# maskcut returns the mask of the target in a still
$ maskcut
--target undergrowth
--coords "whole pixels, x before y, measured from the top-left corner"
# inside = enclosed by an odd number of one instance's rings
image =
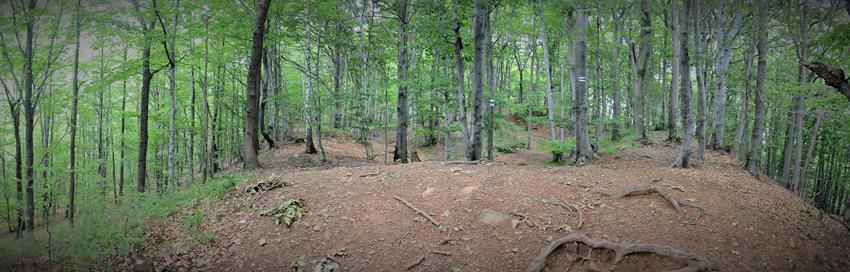
[[[62,269],[85,270],[100,261],[107,260],[106,256],[117,254],[126,254],[148,238],[145,233],[152,225],[183,209],[207,201],[214,202],[220,199],[227,193],[242,179],[239,175],[230,174],[209,180],[203,184],[198,183],[174,192],[162,195],[150,193],[127,193],[118,204],[99,195],[81,195],[79,203],[88,203],[79,207],[74,227],[70,225],[66,219],[51,223],[49,234],[44,227],[37,228],[35,233],[16,240],[13,234],[0,238],[0,267],[13,267],[19,265],[29,265],[36,262],[46,264],[49,269]],[[214,234],[201,231],[203,212],[197,212],[182,221],[183,230],[195,232],[195,238],[199,243],[214,240]],[[112,267],[116,264],[98,263],[99,266]]]

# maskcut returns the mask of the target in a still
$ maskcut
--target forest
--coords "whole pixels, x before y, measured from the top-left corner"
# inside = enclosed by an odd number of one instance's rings
[[[3,0],[0,24],[0,222],[0,270],[111,270],[164,271],[181,267],[191,270],[258,270],[331,271],[468,270],[521,270],[632,271],[677,269],[630,255],[636,252],[652,253],[695,270],[838,271],[850,268],[850,78],[850,0],[600,0],[228,0]],[[722,253],[698,245],[711,239],[708,233],[684,239],[693,231],[733,236],[721,245],[738,247]],[[669,239],[635,216],[662,218],[656,227],[676,230]],[[488,215],[505,218],[511,226],[487,223]],[[786,250],[775,251],[755,246],[779,242]],[[736,234],[747,226],[765,234]],[[604,214],[631,218],[620,224]],[[348,221],[369,226],[345,228]],[[226,247],[241,253],[227,258]]]

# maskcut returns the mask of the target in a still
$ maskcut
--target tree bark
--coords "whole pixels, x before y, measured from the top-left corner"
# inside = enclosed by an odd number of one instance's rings
[[[809,135],[809,143],[806,154],[805,159],[802,164],[802,169],[799,173],[798,182],[796,182],[797,186],[795,191],[799,197],[804,198],[806,193],[807,175],[808,169],[812,161],[819,133],[822,120],[825,115],[825,111],[819,111],[814,124]]]
[[[672,167],[689,168],[689,158],[692,147],[692,140],[695,129],[693,123],[691,109],[691,93],[690,70],[690,62],[688,48],[690,16],[691,8],[691,0],[682,0],[683,5],[680,14],[680,57],[681,86],[682,120],[682,125],[684,129],[684,139],[676,161]]]
[[[794,155],[792,165],[793,163],[793,175],[791,180],[792,190],[798,197],[804,197],[805,191],[805,182],[801,180],[801,171],[803,143],[803,137],[805,110],[805,98],[801,96],[798,96],[795,101],[797,111],[795,114],[794,126],[796,129],[794,133],[794,150],[793,148]]]
[[[651,19],[649,13],[649,5],[647,0],[641,0],[641,12],[642,16],[641,21],[640,46],[639,53],[633,44],[631,49],[634,66],[634,72],[635,76],[634,83],[634,95],[635,99],[634,114],[633,118],[636,126],[636,141],[645,144],[650,142],[646,134],[646,130],[644,112],[644,99],[643,88],[647,64],[649,60],[651,49]]]
[[[759,157],[761,153],[761,149],[764,127],[765,106],[764,99],[765,80],[767,64],[767,47],[768,31],[766,22],[758,25],[757,41],[758,57],[755,100],[755,104],[756,112],[753,127],[751,144],[752,146],[745,165],[745,168],[751,176],[758,176]],[[756,20],[764,22],[769,18],[764,7],[756,7]]]
[[[410,18],[409,13],[409,0],[396,0],[396,14],[399,25],[398,56],[398,74],[397,105],[396,109],[397,117],[396,140],[395,144],[394,159],[402,163],[408,163],[408,156],[407,131],[409,119],[408,112],[408,74],[409,63],[408,56],[408,26]]]
[[[72,79],[72,99],[70,123],[69,156],[70,171],[69,176],[69,193],[68,216],[69,222],[73,227],[76,207],[75,201],[76,195],[76,141],[77,119],[78,112],[79,90],[80,86],[78,77],[79,71],[80,38],[82,19],[81,13],[82,11],[81,0],[76,0],[76,6],[75,31],[75,45],[73,66]],[[123,136],[122,139],[122,161],[121,176],[123,182]],[[124,119],[122,114],[122,137],[124,128]],[[122,112],[124,107],[122,101]]]
[[[489,20],[488,11],[489,5],[484,1],[476,1],[474,5],[473,30],[474,48],[472,78],[473,98],[473,117],[472,138],[468,146],[466,159],[470,161],[476,161],[481,159],[483,120],[483,100],[484,62],[486,47],[486,31],[485,27]]]
[[[816,74],[824,80],[825,84],[834,88],[840,93],[850,100],[850,83],[843,70],[833,67],[818,60],[806,63],[803,61],[802,65]]]
[[[256,4],[257,8],[255,21],[252,38],[252,51],[249,63],[247,79],[245,125],[243,149],[243,169],[249,170],[261,167],[257,156],[259,143],[258,134],[258,122],[260,106],[258,93],[261,61],[263,48],[263,42],[265,31],[265,22],[270,4],[270,0],[257,0]]]
[[[577,79],[575,84],[573,110],[576,121],[574,136],[575,138],[575,149],[570,160],[574,164],[579,165],[584,164],[587,159],[594,159],[597,157],[590,145],[590,141],[588,131],[589,116],[587,106],[587,85],[586,80],[587,70],[586,66],[587,34],[587,7],[581,6],[576,9],[574,46],[575,52],[575,75]]]
[[[715,90],[713,102],[713,111],[711,133],[710,147],[715,150],[720,150],[724,149],[725,117],[727,94],[727,72],[732,53],[732,46],[736,37],[742,26],[743,17],[740,10],[736,10],[733,16],[733,21],[728,33],[724,28],[726,17],[725,8],[723,4],[726,2],[720,1],[721,5],[718,9],[718,20],[716,26],[715,34],[718,46],[717,58],[715,60]]]
[[[35,19],[32,13],[36,6],[36,0],[30,0],[27,7],[27,14],[30,14],[26,20],[26,29],[24,53],[24,63],[23,67],[24,73],[24,91],[23,98],[25,138],[25,176],[26,180],[25,195],[26,207],[25,230],[31,234],[34,229],[34,193],[33,189],[34,183],[34,143],[33,139],[34,125],[34,116],[35,110],[33,100],[33,53],[34,27]]]
[[[670,0],[671,12],[671,20],[669,24],[669,30],[671,34],[673,57],[671,68],[671,73],[670,94],[668,102],[667,121],[668,138],[667,139],[668,142],[678,142],[680,139],[677,132],[677,124],[680,119],[680,112],[678,108],[680,83],[679,84],[680,74],[679,70],[681,58],[680,53],[680,36],[679,29],[680,21],[679,17],[680,11],[676,0]]]
[[[707,102],[706,79],[707,75],[703,70],[703,57],[702,53],[705,42],[703,39],[703,34],[701,29],[702,11],[698,0],[694,0],[693,5],[694,14],[693,18],[695,55],[694,58],[697,81],[698,96],[697,101],[698,114],[696,128],[697,137],[698,141],[696,158],[703,159],[706,146],[706,122],[707,110],[706,106]]]
[[[555,125],[555,113],[554,100],[552,96],[552,82],[551,75],[549,54],[547,37],[546,36],[545,21],[543,4],[541,0],[539,10],[541,26],[540,29],[540,40],[542,45],[543,51],[544,68],[546,79],[546,88],[545,92],[546,98],[550,135],[550,141],[554,142],[558,140],[557,135],[557,131]],[[562,153],[553,151],[553,161],[557,162],[561,161]]]
[[[746,153],[746,140],[744,136],[747,130],[749,121],[747,117],[749,109],[750,83],[752,75],[752,65],[753,57],[749,52],[744,53],[745,70],[744,72],[743,93],[741,97],[741,109],[739,115],[739,122],[736,128],[735,135],[735,141],[731,151],[732,155],[740,160],[742,152]]]
[[[458,87],[458,114],[463,141],[464,146],[468,146],[470,138],[469,133],[467,116],[466,111],[464,69],[464,60],[462,54],[463,44],[460,33],[461,23],[458,17],[458,12],[459,6],[458,0],[453,0],[453,15],[455,23],[454,30],[455,39],[454,42],[455,67],[456,71],[456,80]],[[520,67],[520,79],[522,76],[522,70]],[[522,86],[520,82],[520,90],[522,90]],[[520,93],[520,100],[522,100],[522,96]]]
[[[611,140],[615,141],[619,140],[620,136],[619,128],[620,124],[619,117],[620,119],[620,99],[618,85],[618,80],[615,78],[612,82],[611,86],[612,104],[612,125]],[[611,47],[610,63],[611,75],[618,76],[619,74],[620,39],[619,32],[620,13],[614,10],[613,15],[613,20],[615,40]]]

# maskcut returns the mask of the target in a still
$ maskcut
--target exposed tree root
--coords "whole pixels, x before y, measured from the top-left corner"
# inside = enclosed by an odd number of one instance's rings
[[[407,201],[397,196],[392,197],[401,202],[406,206],[415,211],[419,214],[421,215],[434,225],[441,228],[441,224],[431,216],[431,215],[424,211],[415,207]]]
[[[562,246],[569,243],[581,243],[586,245],[593,249],[607,249],[614,252],[614,258],[611,265],[616,265],[622,261],[627,255],[638,253],[649,253],[676,259],[687,263],[688,265],[673,271],[708,271],[716,269],[716,264],[706,258],[679,250],[672,247],[649,244],[625,244],[615,243],[605,240],[597,240],[591,239],[582,234],[572,234],[553,241],[540,252],[530,265],[527,271],[532,272],[542,271],[545,267],[549,255]],[[575,261],[575,258],[570,258]]]
[[[376,168],[374,173],[363,174],[359,176],[361,178],[377,176],[380,174],[380,169],[378,168]]]

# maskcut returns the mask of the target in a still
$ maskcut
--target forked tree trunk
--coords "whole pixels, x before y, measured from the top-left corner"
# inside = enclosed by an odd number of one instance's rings
[[[635,101],[634,110],[634,120],[636,128],[636,141],[644,144],[649,142],[646,133],[644,110],[644,99],[643,88],[646,71],[646,67],[649,60],[651,49],[651,18],[649,14],[649,5],[647,0],[641,0],[641,12],[642,16],[641,21],[640,46],[639,52],[633,45],[631,49],[634,66],[634,72],[635,76],[634,83],[634,97]]]

